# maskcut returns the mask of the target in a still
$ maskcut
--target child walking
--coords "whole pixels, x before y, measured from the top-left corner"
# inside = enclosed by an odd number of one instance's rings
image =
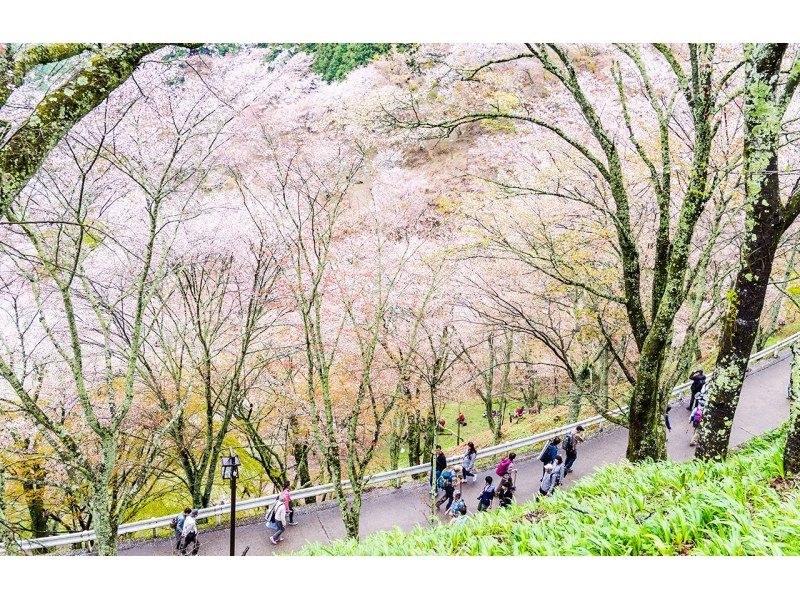
[[[492,476],[486,476],[484,488],[478,498],[479,502],[478,511],[485,511],[489,509],[495,495],[495,488]]]

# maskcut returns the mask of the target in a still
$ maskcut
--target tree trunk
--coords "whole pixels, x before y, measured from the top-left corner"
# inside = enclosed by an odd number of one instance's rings
[[[346,500],[340,500],[340,508],[346,532],[348,538],[358,540],[359,536],[360,522],[361,498],[361,488],[353,494],[352,502],[348,505]]]
[[[59,88],[47,94],[45,101],[39,103],[33,114],[0,148],[0,213],[4,213],[13,199],[31,179],[52,149],[71,127],[109,96],[112,91],[127,80],[144,57],[163,46],[163,44],[110,44],[90,58],[86,66],[71,77]]]
[[[527,384],[523,390],[523,403],[525,407],[530,408],[536,407],[539,411],[541,408],[541,400],[538,391],[538,387],[535,378],[532,378],[529,384]]]
[[[113,490],[111,481],[113,466],[116,462],[117,445],[114,433],[108,433],[101,439],[102,460],[92,484],[93,495],[90,500],[90,509],[92,514],[93,528],[96,535],[95,548],[96,553],[101,556],[113,556],[117,554],[117,543],[118,515],[114,506]]]
[[[30,519],[33,538],[43,537],[49,535],[47,527],[48,517],[45,509],[44,494],[44,483],[46,473],[40,462],[35,462],[26,473],[26,478],[22,485],[25,493],[28,513]]]
[[[293,455],[296,465],[296,487],[303,488],[307,487],[311,485],[311,479],[308,456],[310,451],[310,446],[306,443],[295,443],[293,446]],[[304,504],[312,504],[316,502],[316,497],[307,497]]]
[[[408,424],[407,443],[409,466],[417,465],[421,463],[421,418],[419,412],[415,411],[408,416]]]
[[[437,423],[433,411],[429,411],[425,419],[424,441],[423,452],[425,459],[430,459],[434,452],[435,436],[435,430]]]
[[[394,413],[392,416],[393,420],[390,429],[388,441],[389,457],[389,469],[394,470],[399,469],[400,454],[402,443],[402,432],[404,425],[404,419],[400,413]],[[401,480],[397,479],[392,484],[398,488],[401,486]]]
[[[576,384],[572,384],[570,388],[570,394],[569,403],[570,407],[569,414],[570,421],[577,421],[580,415],[581,403],[581,391]]]
[[[608,349],[609,348],[605,347],[601,353],[597,375],[597,392],[601,398],[603,410],[608,412],[609,406],[609,379],[610,363]]]
[[[655,335],[652,330],[642,349],[636,374],[636,382],[630,403],[629,416],[629,434],[626,458],[633,462],[648,460],[666,460],[666,436],[662,417],[666,407],[664,394],[660,392],[661,373],[666,353],[665,334]]]
[[[800,343],[794,343],[791,348],[792,352],[791,385],[789,398],[790,402],[790,411],[787,436],[783,454],[783,464],[784,476],[789,477],[800,473]]]
[[[18,547],[16,543],[14,529],[8,519],[6,514],[5,493],[5,465],[0,461],[0,543],[4,545],[6,555],[15,555],[19,553]]]
[[[193,467],[190,466],[188,470],[185,470],[186,475],[192,500],[192,506],[199,509],[208,506],[207,504],[203,504],[203,478],[202,473]]]
[[[756,336],[776,250],[784,229],[778,175],[778,154],[781,119],[774,115],[778,105],[777,91],[781,60],[787,44],[765,44],[750,53],[745,65],[745,131],[743,151],[745,187],[745,236],[740,259],[740,269],[733,289],[728,296],[729,304],[723,327],[715,369],[710,388],[708,403],[704,411],[696,457],[704,459],[724,458],[727,454],[731,429],[748,363]]]
[[[96,553],[101,556],[115,556],[117,553],[117,531],[118,523],[115,516],[111,512],[111,500],[109,488],[101,483],[93,484],[93,496],[91,501],[91,505],[93,522],[93,529],[96,535],[95,548]]]

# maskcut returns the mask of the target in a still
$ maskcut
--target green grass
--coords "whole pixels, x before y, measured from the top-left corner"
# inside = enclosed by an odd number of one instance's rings
[[[485,513],[472,513],[469,521],[457,526],[440,525],[405,533],[399,530],[378,533],[358,543],[350,540],[338,541],[326,546],[317,544],[305,548],[300,554],[309,555],[747,555],[800,555],[800,488],[780,478],[782,470],[781,458],[784,431],[775,431],[752,440],[722,463],[673,462],[649,463],[635,466],[626,462],[604,466],[595,474],[580,481],[572,488],[548,498]]]
[[[787,324],[778,330],[774,335],[770,337],[765,344],[765,349],[788,337],[800,331],[800,318]]]

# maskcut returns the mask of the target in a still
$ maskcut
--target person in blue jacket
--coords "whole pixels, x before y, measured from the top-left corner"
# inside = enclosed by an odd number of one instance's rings
[[[544,477],[546,465],[553,463],[553,462],[558,454],[558,447],[561,442],[560,437],[553,437],[544,448],[539,457],[539,459],[543,464],[542,478]]]

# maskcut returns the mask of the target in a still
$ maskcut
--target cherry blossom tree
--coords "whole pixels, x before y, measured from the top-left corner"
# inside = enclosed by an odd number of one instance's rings
[[[195,507],[207,507],[210,503],[220,455],[236,414],[241,413],[243,402],[273,358],[269,337],[281,312],[274,294],[280,268],[264,239],[251,243],[242,237],[241,245],[251,250],[245,264],[231,255],[210,254],[187,262],[179,261],[172,266],[170,280],[153,305],[152,320],[157,331],[151,343],[152,349],[140,352],[140,361],[150,389],[166,416],[172,416],[174,422],[167,433],[178,464],[168,461],[164,466],[164,473],[169,477],[177,465],[179,479],[191,496]]]
[[[151,464],[159,452],[168,423],[153,417],[139,401],[138,360],[147,331],[145,311],[164,275],[170,237],[191,208],[190,203],[204,180],[227,118],[219,114],[215,103],[199,101],[178,108],[168,93],[141,96],[137,86],[131,86],[122,104],[104,106],[91,121],[70,135],[27,191],[11,200],[6,210],[8,241],[3,248],[4,267],[23,280],[37,315],[38,330],[49,353],[48,364],[26,380],[20,377],[9,361],[0,358],[0,373],[11,390],[6,400],[34,423],[67,468],[70,479],[83,481],[92,489],[89,503],[98,554],[116,553],[116,529],[136,494],[148,484]],[[129,218],[134,210],[140,219]]]
[[[456,81],[444,114],[413,96],[388,115],[390,125],[433,136],[445,136],[476,123],[533,127],[550,132],[559,141],[564,164],[570,161],[589,185],[576,185],[576,180],[558,179],[558,184],[516,183],[511,186],[539,198],[555,198],[581,207],[580,218],[560,222],[572,229],[570,235],[551,234],[558,229],[550,213],[536,240],[518,226],[513,237],[491,229],[485,236],[508,256],[522,261],[562,284],[579,288],[599,299],[619,305],[624,311],[638,354],[628,416],[629,432],[628,458],[635,461],[648,458],[663,459],[666,455],[662,416],[665,406],[661,387],[664,362],[672,339],[675,318],[692,284],[696,268],[690,261],[694,229],[728,165],[714,163],[712,149],[729,101],[725,88],[739,64],[716,66],[714,45],[690,45],[679,52],[665,45],[655,45],[651,54],[629,45],[616,46],[620,56],[610,64],[612,98],[607,94],[608,84],[582,74],[576,50],[553,44],[525,44],[517,52],[499,56],[469,69],[461,68],[462,81]],[[473,92],[496,71],[512,83],[537,65],[554,83],[547,92],[560,90],[558,107],[572,104],[566,119],[554,111],[538,110],[534,91],[524,85],[509,98],[484,97]],[[637,244],[639,225],[633,208],[640,165],[645,166],[645,182],[657,208],[651,228],[656,241],[652,257],[652,277],[643,274],[644,249]],[[612,250],[580,265],[566,256],[563,243],[578,237],[602,239]],[[674,171],[681,160],[688,161],[686,184],[679,184]],[[598,265],[614,278],[598,279],[586,269],[602,259]],[[587,234],[600,221],[614,236]],[[651,130],[659,141],[655,147],[645,146],[642,140]],[[643,95],[646,103],[633,114],[633,95]],[[686,138],[673,134],[674,122],[690,133]],[[643,130],[637,121],[649,112],[650,127]],[[541,163],[551,162],[549,174],[559,167],[546,155]],[[474,98],[459,106],[468,88]],[[609,113],[612,99],[616,105],[612,118]]]

